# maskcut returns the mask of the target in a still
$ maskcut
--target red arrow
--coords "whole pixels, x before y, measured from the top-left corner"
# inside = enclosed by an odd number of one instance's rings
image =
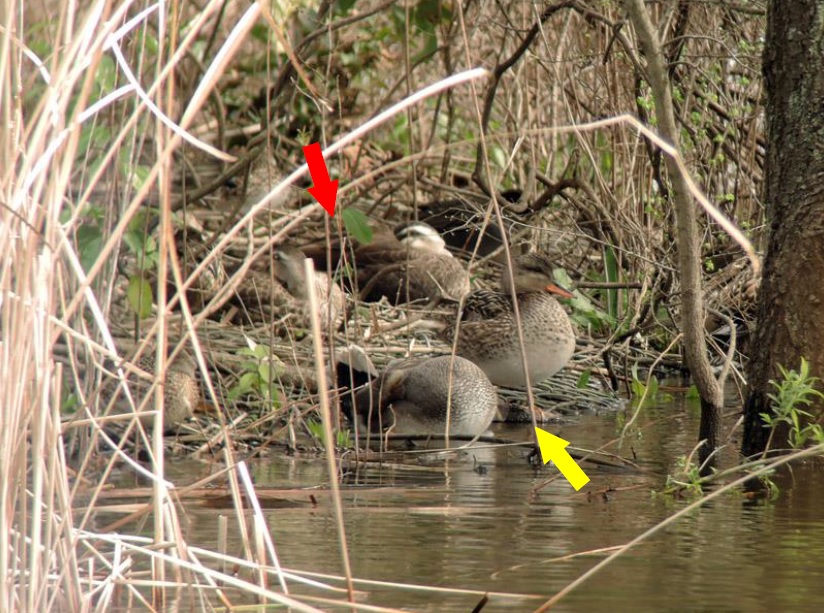
[[[314,186],[308,189],[309,192],[327,212],[330,216],[334,216],[335,206],[339,180],[330,181],[328,172],[319,142],[315,142],[302,148],[307,162]]]

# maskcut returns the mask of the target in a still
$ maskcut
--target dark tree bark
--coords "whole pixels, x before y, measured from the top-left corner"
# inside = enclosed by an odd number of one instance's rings
[[[809,359],[813,376],[824,376],[824,69],[824,0],[771,1],[769,5],[764,60],[768,146],[766,165],[766,201],[770,231],[758,307],[757,323],[748,375],[749,389],[746,401],[742,451],[746,456],[765,450],[769,431],[763,427],[759,413],[769,411],[770,380],[779,377],[778,365],[798,370],[801,357]],[[773,442],[780,447],[785,442],[774,438]]]

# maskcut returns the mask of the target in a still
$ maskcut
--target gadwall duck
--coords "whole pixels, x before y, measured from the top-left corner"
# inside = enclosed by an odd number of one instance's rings
[[[445,435],[448,417],[450,436],[474,437],[484,433],[492,421],[498,406],[496,390],[482,370],[471,362],[458,356],[441,356],[429,358],[410,358],[391,362],[382,374],[354,394],[354,408],[349,404],[343,404],[344,411],[360,432],[385,433],[404,435]],[[454,361],[451,371],[451,399],[450,394],[450,364]],[[448,413],[447,405],[452,402]]]
[[[501,291],[476,290],[466,298],[461,316],[457,353],[478,365],[495,385],[521,387],[526,384],[511,291],[514,284],[518,303],[530,381],[534,384],[547,379],[564,367],[573,355],[575,347],[575,336],[571,322],[566,312],[551,294],[571,298],[572,294],[554,283],[552,263],[547,256],[537,253],[527,253],[514,258],[512,264],[514,277],[510,276],[508,267],[504,266],[501,278]],[[455,326],[450,325],[443,329],[442,336],[448,342],[454,342]]]
[[[325,320],[335,322],[343,314],[345,306],[345,299],[343,291],[323,272],[313,271],[311,280],[307,281],[305,273],[305,256],[299,249],[288,246],[280,246],[274,254],[274,273],[277,280],[284,284],[293,296],[308,305],[309,291],[313,291],[321,320],[321,327],[325,328],[326,324]]]

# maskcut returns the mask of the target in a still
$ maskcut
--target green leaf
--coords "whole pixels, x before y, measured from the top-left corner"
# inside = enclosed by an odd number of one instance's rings
[[[584,389],[588,384],[591,378],[591,370],[587,369],[582,372],[577,381],[576,386],[579,389]]]
[[[259,23],[251,28],[250,33],[253,38],[259,42],[264,43],[268,43],[270,34],[270,27],[263,23]]]
[[[92,268],[100,253],[102,245],[102,234],[100,230],[97,226],[83,225],[78,228],[76,233],[79,251],[78,254],[82,267],[88,272]]]
[[[434,55],[438,47],[437,44],[437,38],[435,34],[430,32],[425,32],[423,33],[425,44],[423,49],[413,57],[413,62],[417,64]]]
[[[92,122],[84,124],[78,142],[77,151],[82,154],[87,154],[90,150],[94,150],[98,151],[103,149],[112,141],[111,131],[107,126]]]
[[[271,380],[271,371],[269,361],[265,361],[258,364],[257,372],[262,383],[268,384]]]
[[[691,385],[688,389],[686,394],[686,398],[691,400],[695,400],[700,399],[700,395],[696,386],[697,385]]]
[[[153,301],[153,294],[151,285],[146,279],[139,275],[134,275],[129,280],[127,291],[127,298],[130,305],[134,312],[142,319],[148,317],[151,313]]]
[[[117,77],[117,67],[114,60],[110,55],[103,55],[100,59],[97,70],[94,77],[97,86],[101,97],[113,91],[115,88]]]
[[[401,146],[405,146],[409,144],[409,128],[408,115],[404,114],[396,115],[392,130],[392,138],[397,150],[402,150]]]
[[[323,426],[320,421],[312,420],[307,420],[306,422],[307,428],[312,436],[316,439],[323,443],[324,441],[324,434],[325,434]]]
[[[144,233],[138,230],[133,229],[129,229],[123,234],[123,239],[130,251],[135,254],[141,254],[143,251]]]
[[[242,395],[247,393],[255,389],[259,382],[257,373],[253,372],[245,372],[239,379],[238,383],[229,391],[228,398],[230,401],[234,401]]]
[[[257,344],[253,350],[253,355],[260,359],[264,359],[269,357],[270,353],[270,349],[268,346],[261,344]]]
[[[434,26],[440,19],[442,10],[440,0],[420,0],[415,8],[413,15],[413,20],[416,26],[421,29],[430,31],[434,31]]]
[[[157,244],[154,238],[145,234],[142,229],[137,229],[131,228],[124,233],[124,241],[130,250],[134,253],[137,265],[141,270],[146,271],[155,269],[159,260],[159,256]]]
[[[579,325],[586,328],[593,325],[599,329],[604,328],[613,328],[616,322],[608,313],[596,307],[586,295],[576,291],[573,297],[568,302],[573,311],[572,318]],[[573,287],[572,281],[568,274],[564,269],[558,268],[553,271],[555,281],[564,287],[569,288]]]
[[[354,7],[356,3],[356,0],[338,0],[335,4],[335,11],[336,15],[341,16],[346,16]]]
[[[341,214],[347,232],[361,244],[368,244],[372,242],[373,238],[373,231],[369,224],[369,220],[363,212],[355,208],[350,207],[343,210]]]
[[[130,175],[131,184],[135,191],[140,190],[146,182],[150,174],[151,169],[144,165],[136,165],[132,168],[132,172]]]
[[[259,375],[255,372],[247,372],[240,376],[238,385],[240,388],[246,391],[250,390],[257,386],[259,382]]]
[[[64,397],[63,401],[60,407],[60,413],[64,415],[72,414],[76,412],[80,404],[78,397],[73,393]]]

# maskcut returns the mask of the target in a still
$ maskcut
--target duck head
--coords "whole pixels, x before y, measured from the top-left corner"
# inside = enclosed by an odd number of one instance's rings
[[[446,244],[444,240],[435,228],[423,222],[409,222],[397,226],[395,230],[395,236],[401,244],[412,249],[418,249],[440,255],[452,256],[446,248]]]
[[[555,282],[553,275],[553,265],[550,259],[544,254],[534,252],[516,256],[512,262],[512,277],[508,266],[504,266],[501,279],[501,285],[504,293],[511,293],[513,285],[517,293],[541,292],[553,293],[565,298],[572,298],[573,294],[568,290]]]
[[[275,278],[287,288],[291,294],[299,298],[307,298],[308,285],[305,279],[304,263],[305,257],[303,253],[298,249],[294,247],[284,245],[280,245],[275,248],[276,250],[273,257],[273,270]]]

